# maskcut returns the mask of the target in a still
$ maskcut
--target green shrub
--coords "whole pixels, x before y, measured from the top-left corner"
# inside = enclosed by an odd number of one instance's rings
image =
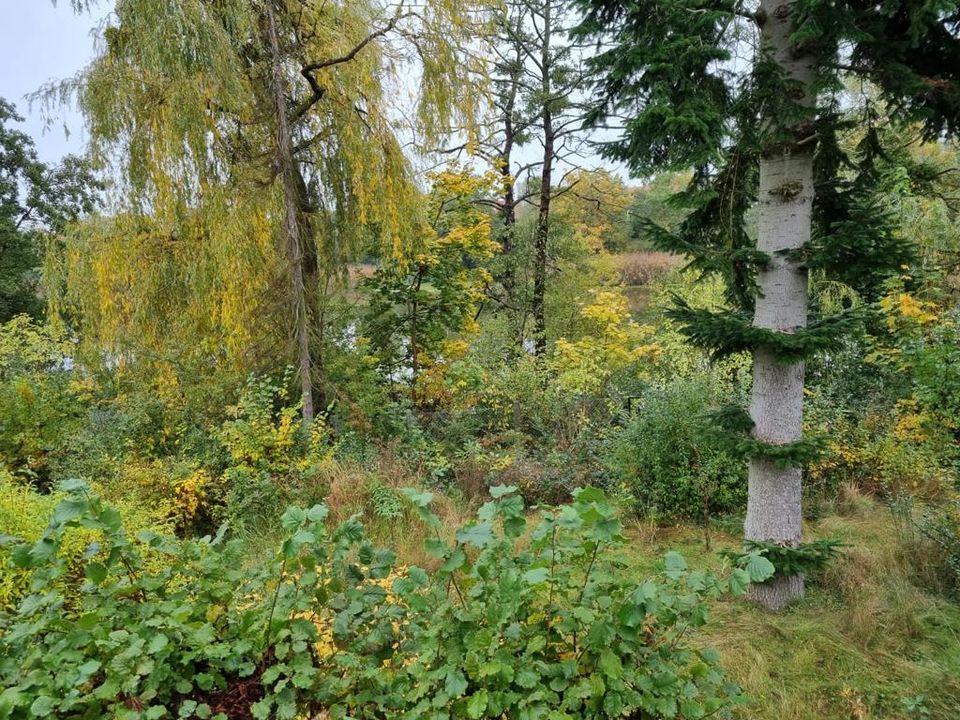
[[[917,425],[911,419],[918,416],[904,402],[888,412],[873,411],[861,418],[851,419],[835,408],[825,408],[823,400],[814,394],[805,422],[809,433],[823,437],[825,441],[819,455],[806,469],[804,493],[812,501],[835,498],[844,486],[851,485],[865,492],[889,498],[895,498],[907,493],[913,496],[931,498],[941,496],[951,484],[951,470],[944,466],[942,454],[937,450],[937,442],[926,439],[922,433],[910,430]]]
[[[713,430],[707,414],[718,393],[710,377],[694,376],[646,392],[638,399],[623,431],[613,438],[606,461],[613,480],[639,515],[661,520],[687,518],[701,519],[709,513],[737,512],[744,507],[746,499],[746,462],[727,451]]]
[[[951,596],[955,599],[960,599],[960,496],[955,496],[951,501],[928,507],[913,521],[920,551],[925,555],[923,564],[931,568],[934,577],[929,584]]]
[[[226,519],[235,527],[262,528],[274,526],[285,507],[295,499],[304,481],[331,461],[335,449],[329,441],[329,433],[322,418],[317,418],[308,431],[303,429],[299,404],[289,402],[289,372],[280,383],[267,378],[250,377],[236,405],[228,408],[228,419],[221,426],[218,436],[229,457],[228,465],[223,474]]]
[[[433,539],[428,545],[442,562],[424,595],[411,598],[411,632],[401,673],[379,702],[398,702],[399,717],[536,718],[676,717],[707,717],[740,698],[738,689],[723,680],[716,653],[696,649],[683,640],[685,628],[701,626],[707,620],[704,600],[732,589],[738,592],[750,576],[743,570],[725,582],[708,573],[690,571],[677,553],[667,554],[660,577],[639,583],[629,581],[615,551],[623,542],[615,510],[600,491],[591,487],[575,492],[573,503],[544,514],[526,542],[527,525],[522,501],[513,487],[491,487],[492,500],[481,508],[475,521],[457,531],[454,542]],[[439,530],[439,522],[429,511],[430,493],[409,492],[427,524]],[[377,718],[382,706],[378,703],[359,716]]]
[[[432,575],[417,567],[396,568],[392,552],[372,547],[355,518],[327,532],[325,506],[288,510],[280,521],[286,535],[276,555],[259,566],[245,566],[241,543],[218,536],[185,541],[144,532],[138,538],[169,561],[157,570],[146,566],[116,513],[76,482],[71,496],[57,506],[48,530],[36,541],[11,544],[12,563],[31,573],[31,592],[13,613],[0,615],[0,718],[227,718],[226,711],[288,719],[327,710],[332,718],[512,717],[605,718],[627,715],[653,718],[722,716],[741,693],[723,678],[716,654],[689,641],[690,630],[707,622],[706,599],[728,592],[738,594],[765,575],[737,569],[724,581],[706,572],[689,571],[680,555],[669,553],[657,578],[632,582],[616,558],[622,540],[615,510],[597,489],[581,490],[573,503],[543,517],[527,542],[523,503],[512,488],[497,487],[474,521],[458,530],[452,543],[435,536],[427,545],[441,564]],[[58,552],[67,531],[81,527],[103,533],[99,550],[85,553],[79,612],[72,616],[62,613],[64,598],[58,584],[69,568]],[[440,523],[429,510],[430,493],[408,492],[424,523],[437,530]]]
[[[77,424],[84,411],[87,378],[78,370],[66,370],[66,360],[72,348],[68,340],[47,325],[39,325],[27,316],[18,316],[0,326],[0,461],[13,473],[29,480],[40,488],[51,485],[51,464],[64,443],[64,439]]]
[[[61,490],[42,495],[0,468],[0,537],[16,537],[34,542],[40,540],[47,528],[47,523],[57,507],[68,497]],[[58,548],[58,556],[64,561],[64,571],[57,581],[57,586],[65,595],[67,603],[71,607],[75,604],[78,586],[82,580],[86,548],[101,537],[96,529],[76,527],[65,531]],[[12,610],[30,589],[30,574],[25,570],[10,565],[9,548],[0,542],[0,612]],[[162,529],[162,524],[158,514],[136,504],[123,504],[123,509],[129,526],[138,530],[147,528]]]

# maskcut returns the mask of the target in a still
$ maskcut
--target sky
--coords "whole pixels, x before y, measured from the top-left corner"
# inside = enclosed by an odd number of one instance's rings
[[[80,153],[84,150],[86,135],[82,116],[72,107],[57,108],[48,124],[38,106],[31,108],[26,96],[48,83],[73,76],[90,62],[95,52],[93,32],[112,6],[111,0],[101,0],[91,13],[74,13],[69,0],[0,0],[0,90],[0,96],[16,104],[25,121],[19,128],[34,139],[38,154],[42,162],[55,163],[68,153]],[[605,167],[626,178],[622,167],[601,161],[589,151],[583,163],[589,167]],[[538,155],[539,145],[531,143],[517,153],[517,162],[526,162]],[[561,163],[561,174],[565,166]]]
[[[32,110],[24,96],[35,91],[48,82],[72,76],[87,65],[94,55],[94,42],[92,31],[106,13],[107,3],[91,14],[75,15],[68,0],[59,0],[55,7],[51,0],[0,0],[0,82],[0,96],[16,104],[25,121],[19,128],[34,138],[40,160],[55,164],[64,154],[82,152],[85,143],[82,118],[76,111],[66,108],[56,110],[51,127],[46,128],[39,107]]]

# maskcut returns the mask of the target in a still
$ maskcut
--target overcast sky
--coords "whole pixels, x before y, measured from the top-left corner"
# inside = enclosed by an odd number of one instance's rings
[[[91,15],[74,13],[68,0],[58,0],[56,8],[50,0],[0,0],[0,75],[0,96],[16,104],[26,121],[19,127],[34,138],[40,159],[54,163],[67,153],[82,151],[84,143],[83,122],[78,114],[66,108],[58,112],[53,126],[45,130],[39,107],[31,111],[24,95],[35,91],[47,82],[72,76],[88,64],[94,53],[94,42],[91,32],[105,13],[108,4],[104,2],[101,10]],[[71,134],[67,137],[64,128],[65,124]]]
[[[86,66],[94,55],[94,31],[112,6],[111,0],[100,0],[99,7],[92,13],[77,14],[72,10],[70,0],[58,0],[55,7],[51,0],[0,0],[0,16],[4,21],[0,25],[0,96],[15,103],[26,120],[19,127],[34,138],[40,159],[52,164],[68,153],[83,152],[86,137],[81,116],[73,109],[64,107],[57,110],[50,126],[46,126],[39,107],[31,108],[25,96],[49,82],[71,77]],[[538,156],[539,146],[534,142],[519,150],[517,161],[524,162]],[[604,163],[588,152],[585,162],[586,166],[605,166],[625,178],[622,168],[614,164]]]

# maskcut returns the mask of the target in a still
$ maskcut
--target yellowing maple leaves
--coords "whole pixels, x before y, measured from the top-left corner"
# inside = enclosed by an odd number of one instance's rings
[[[571,392],[580,393],[597,392],[613,374],[645,358],[654,359],[661,351],[660,345],[650,341],[654,331],[651,326],[638,324],[631,319],[626,298],[619,288],[594,290],[591,300],[580,310],[580,315],[590,326],[589,332],[575,342],[559,337],[549,361],[552,370],[557,373],[558,382]]]

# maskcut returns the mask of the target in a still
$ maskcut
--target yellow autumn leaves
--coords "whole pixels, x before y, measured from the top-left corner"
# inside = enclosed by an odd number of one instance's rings
[[[578,394],[595,393],[614,374],[645,358],[655,358],[661,351],[660,346],[652,341],[653,327],[641,325],[631,319],[626,298],[618,287],[592,291],[590,300],[579,311],[590,330],[575,342],[559,337],[549,360],[550,367],[557,375],[559,384],[567,391]]]
[[[906,292],[895,292],[887,295],[881,299],[880,305],[886,316],[886,322],[889,329],[893,332],[903,320],[921,325],[929,324],[937,320],[936,304],[929,301],[921,300]]]

